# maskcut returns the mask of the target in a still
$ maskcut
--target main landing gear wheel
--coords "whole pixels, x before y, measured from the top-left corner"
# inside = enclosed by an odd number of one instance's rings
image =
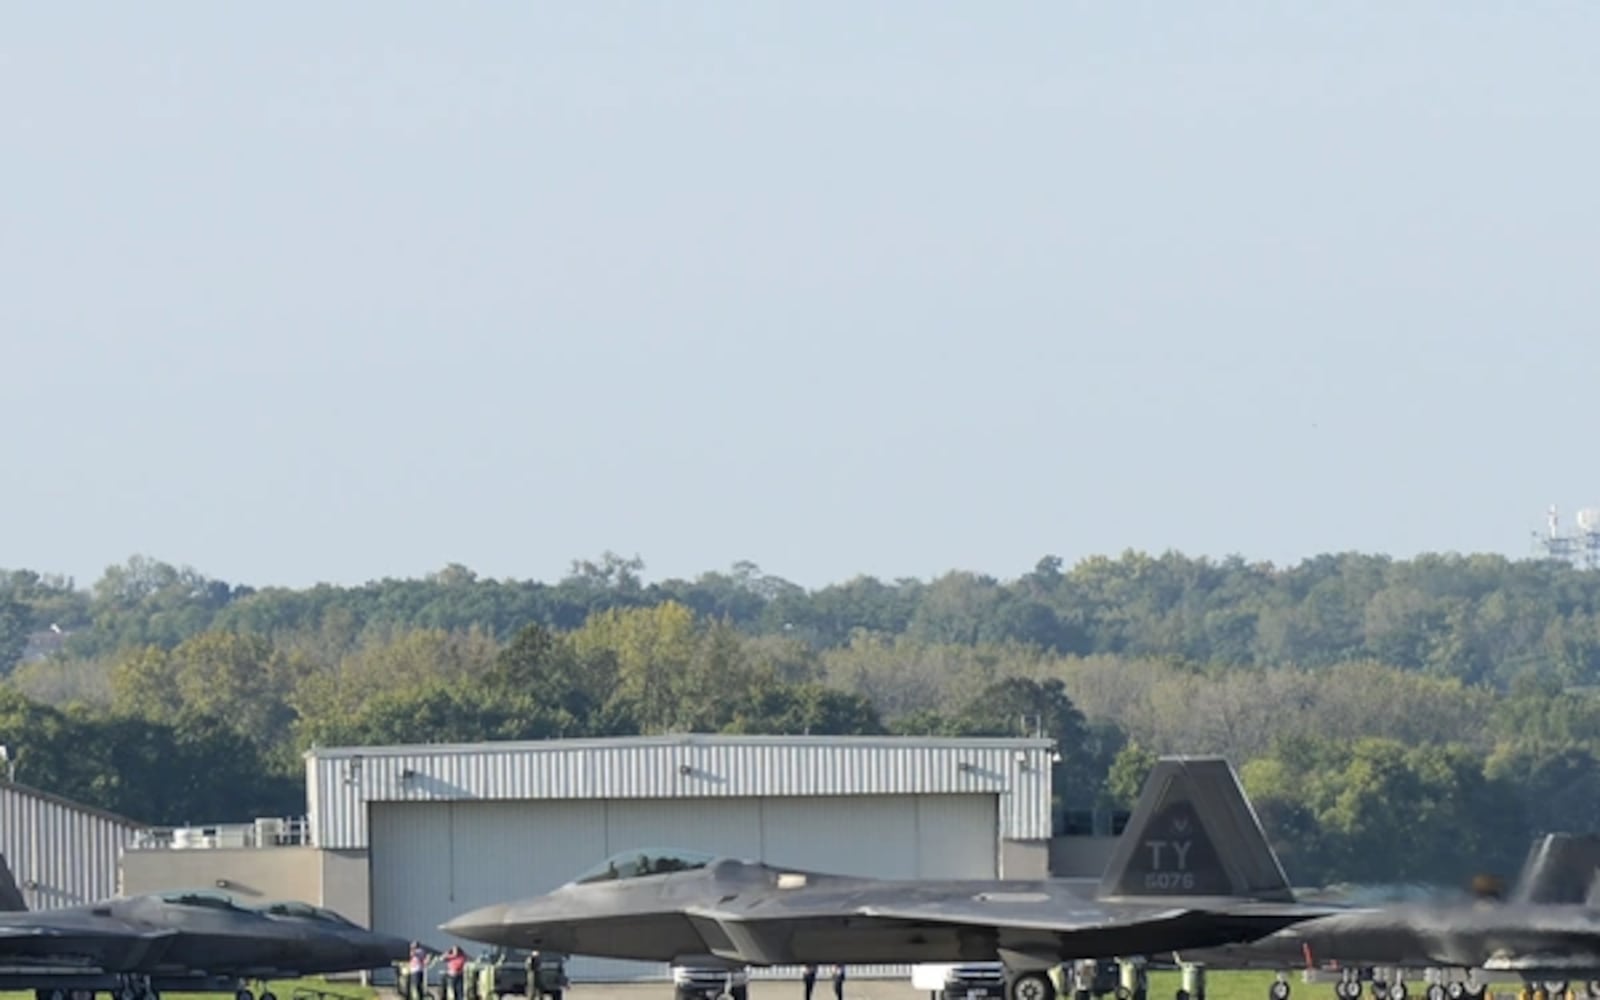
[[[1290,984],[1286,981],[1280,979],[1273,982],[1269,988],[1268,994],[1269,1000],[1289,1000],[1291,992]]]
[[[1433,983],[1428,985],[1425,994],[1426,1000],[1448,1000],[1448,995],[1444,984]]]
[[[1390,1000],[1407,1000],[1408,990],[1403,980],[1399,980],[1389,985],[1388,995]]]
[[[1018,974],[1011,983],[1009,993],[1010,1000],[1055,1000],[1055,991],[1047,973],[1040,971],[1032,971]]]

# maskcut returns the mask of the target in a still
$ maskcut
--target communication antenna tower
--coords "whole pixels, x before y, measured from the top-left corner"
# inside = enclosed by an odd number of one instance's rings
[[[1586,507],[1576,513],[1574,529],[1563,532],[1557,505],[1552,505],[1547,509],[1545,533],[1534,532],[1535,549],[1547,558],[1562,561],[1574,567],[1593,570],[1600,569],[1600,507]]]

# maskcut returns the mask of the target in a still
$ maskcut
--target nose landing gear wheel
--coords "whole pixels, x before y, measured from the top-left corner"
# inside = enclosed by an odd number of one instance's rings
[[[1010,1000],[1055,1000],[1055,990],[1047,975],[1042,972],[1027,972],[1016,975],[1010,986]]]
[[[1283,980],[1276,980],[1269,988],[1269,1000],[1289,1000],[1291,992],[1290,986],[1288,982]]]

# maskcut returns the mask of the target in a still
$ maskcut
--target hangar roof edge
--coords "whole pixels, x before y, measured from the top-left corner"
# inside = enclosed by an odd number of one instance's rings
[[[561,739],[525,741],[493,741],[465,744],[426,743],[420,744],[340,747],[314,747],[304,752],[305,760],[338,759],[354,757],[501,752],[559,752],[565,750],[606,749],[658,746],[784,746],[807,747],[846,746],[854,747],[974,749],[978,748],[1051,749],[1056,741],[1042,737],[967,737],[676,734],[657,736]]]
[[[0,778],[0,790],[12,792],[39,800],[123,826],[134,832],[142,831],[148,829],[149,825],[127,816],[84,803],[46,790],[22,783]]]

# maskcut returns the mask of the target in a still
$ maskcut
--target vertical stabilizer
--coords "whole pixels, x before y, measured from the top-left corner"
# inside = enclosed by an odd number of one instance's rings
[[[1515,903],[1542,903],[1579,904],[1588,901],[1600,871],[1600,835],[1590,834],[1584,835],[1557,833],[1547,835],[1534,842],[1509,899]]]
[[[26,911],[28,907],[17,886],[6,859],[0,854],[0,912],[11,912]]]
[[[1152,769],[1128,823],[1113,852],[1099,891],[1101,898],[1168,897],[1236,897],[1286,903],[1295,897],[1229,762],[1219,757],[1164,757]]]

